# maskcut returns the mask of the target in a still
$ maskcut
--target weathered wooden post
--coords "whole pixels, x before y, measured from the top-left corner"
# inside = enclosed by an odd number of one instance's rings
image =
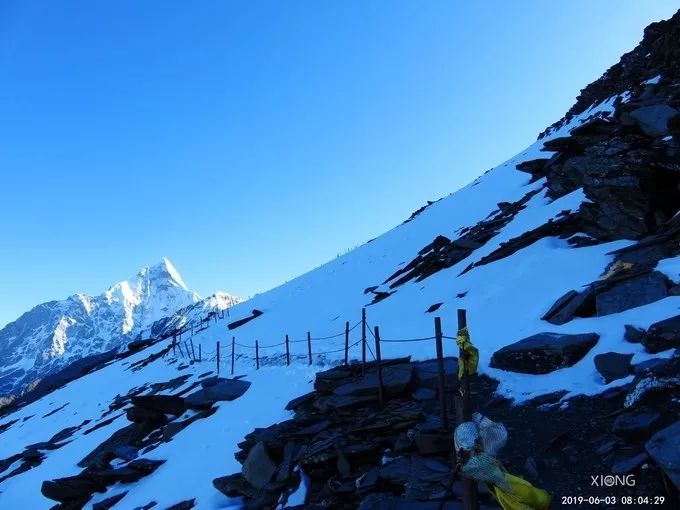
[[[190,322],[191,330],[191,335],[193,338],[194,333],[194,329],[193,318]]]
[[[172,344],[173,352],[173,356],[176,355],[176,341],[177,343],[176,336],[176,332],[173,332],[173,339]]]
[[[233,336],[232,339],[231,358],[231,375],[235,374],[234,373],[235,355],[235,336]]]
[[[443,355],[442,334],[441,321],[440,317],[435,317],[434,320],[436,347],[438,374],[438,390],[441,424],[445,431],[449,431],[445,392],[445,371]]]
[[[256,369],[260,370],[259,369],[259,345],[258,340],[255,341],[256,359]]]
[[[221,342],[217,341],[216,346],[216,357],[217,371],[218,376],[220,372],[220,343]]]
[[[366,309],[365,306],[362,310],[362,337],[361,341],[362,345],[362,376],[365,372],[366,356]]]
[[[348,364],[349,346],[349,321],[346,321],[345,328],[345,341],[344,358],[344,362],[346,366]]]
[[[177,345],[179,349],[180,353],[181,356],[184,357],[184,354],[182,350],[182,346],[181,343],[178,343]]]
[[[459,348],[459,363],[464,363],[465,369],[460,380],[460,396],[455,396],[456,410],[456,421],[458,424],[472,420],[472,405],[470,395],[470,376],[467,369],[468,354],[463,348]],[[477,488],[477,484],[475,480],[466,476],[461,476],[461,483],[463,506],[465,510],[479,510]],[[467,317],[465,309],[458,309],[457,313],[458,325],[458,334],[467,329]],[[464,463],[468,459],[458,459],[458,462]]]
[[[201,345],[200,343],[198,347],[199,353],[199,359],[198,357],[199,362],[202,362],[202,350]]]
[[[196,357],[194,347],[193,339],[191,338],[190,337],[191,352],[193,361],[196,361]]]
[[[186,340],[184,342],[185,350],[186,348],[187,358],[190,358],[191,356],[191,352],[190,352],[188,344]]]
[[[309,364],[311,367],[312,363],[312,354],[311,337],[311,333],[307,331],[308,356]]]
[[[382,373],[381,355],[380,346],[380,338],[379,327],[375,325],[374,332],[375,340],[376,358],[377,376],[378,380],[379,400],[380,405],[383,405],[384,401],[384,393]]]
[[[289,336],[287,333],[285,337],[286,358],[287,366],[291,365],[290,364],[290,360],[289,343]]]

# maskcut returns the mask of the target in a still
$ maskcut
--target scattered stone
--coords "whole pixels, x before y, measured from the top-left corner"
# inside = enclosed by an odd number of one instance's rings
[[[631,374],[631,366],[630,364],[633,354],[624,354],[613,352],[604,353],[596,355],[594,359],[595,367],[605,380],[606,385],[607,384],[612,381],[626,377]]]
[[[555,333],[539,333],[502,348],[494,353],[490,363],[491,367],[509,371],[533,374],[545,374],[561,368],[572,366],[584,357],[598,341],[599,335],[593,333],[572,335]]]
[[[412,380],[413,372],[410,364],[385,366],[382,371],[383,389],[386,396],[401,394],[408,386]],[[356,382],[347,383],[335,388],[334,394],[338,396],[345,397],[353,396],[360,397],[370,396],[373,397],[378,394],[378,383],[377,368],[366,371],[366,375]]]
[[[631,343],[641,343],[641,342],[645,335],[645,330],[631,325],[624,325],[625,329],[624,338],[627,341]]]
[[[680,314],[651,325],[647,332],[642,339],[642,343],[649,352],[656,353],[670,349],[680,347]]]
[[[680,490],[680,421],[679,421],[656,433],[645,445],[646,450],[650,456],[661,468],[678,490]]]
[[[612,433],[631,440],[643,440],[650,436],[652,432],[652,428],[658,423],[661,416],[658,412],[647,409],[638,409],[619,415],[612,426]]]
[[[612,474],[616,475],[625,474],[629,473],[635,469],[641,464],[646,461],[649,457],[646,453],[642,453],[633,457],[625,459],[616,463],[612,468]]]
[[[92,510],[109,510],[116,505],[119,501],[123,499],[127,493],[127,491],[123,492],[115,495],[93,504]]]
[[[89,499],[94,492],[104,492],[107,486],[100,481],[90,477],[80,475],[78,476],[66,477],[53,480],[43,481],[41,488],[41,493],[47,498],[64,503],[72,501],[80,501],[86,498],[85,500]]]
[[[166,509],[167,510],[191,510],[195,505],[195,499],[190,499],[178,503],[171,506]]]

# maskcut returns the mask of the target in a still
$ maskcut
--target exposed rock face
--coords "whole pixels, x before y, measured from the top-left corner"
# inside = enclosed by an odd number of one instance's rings
[[[502,348],[494,353],[490,363],[491,367],[509,371],[533,374],[546,374],[558,369],[573,365],[583,358],[598,341],[599,335],[594,333],[575,335],[552,333],[539,333]]]

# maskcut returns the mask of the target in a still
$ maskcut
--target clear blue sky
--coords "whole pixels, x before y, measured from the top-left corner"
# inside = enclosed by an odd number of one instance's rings
[[[638,42],[647,23],[670,16],[678,6],[676,0],[446,1],[294,1],[119,1],[114,2],[3,0],[0,9],[0,326],[38,303],[79,292],[96,293],[167,255],[190,286],[204,296],[218,289],[245,296],[273,287],[395,226],[426,201],[447,194],[524,148],[549,124],[561,117],[581,89]]]

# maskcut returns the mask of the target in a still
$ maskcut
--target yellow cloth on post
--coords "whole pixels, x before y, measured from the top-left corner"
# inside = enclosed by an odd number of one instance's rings
[[[479,351],[471,342],[467,328],[463,328],[458,331],[456,341],[458,346],[466,355],[465,357],[461,356],[458,365],[458,375],[459,381],[463,376],[466,371],[470,375],[476,374],[479,360]]]
[[[492,493],[496,498],[504,510],[548,510],[551,502],[551,497],[549,493],[542,489],[534,487],[532,484],[522,478],[510,474],[506,472],[505,474],[506,480],[511,490],[506,492],[496,486],[492,486]]]

